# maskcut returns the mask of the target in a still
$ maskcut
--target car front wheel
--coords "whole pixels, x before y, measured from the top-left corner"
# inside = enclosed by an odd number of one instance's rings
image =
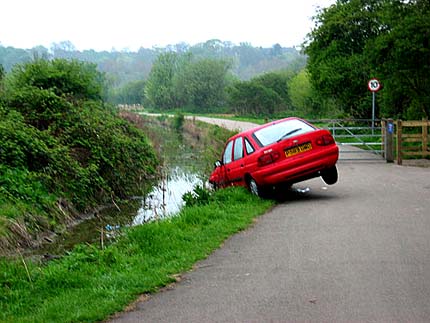
[[[321,172],[321,176],[324,182],[328,185],[332,185],[336,183],[338,179],[338,173],[336,165],[331,167]]]

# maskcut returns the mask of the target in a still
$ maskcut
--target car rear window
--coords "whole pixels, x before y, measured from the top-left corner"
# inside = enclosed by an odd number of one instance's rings
[[[273,124],[267,127],[261,129],[254,132],[253,135],[257,142],[263,147],[284,139],[313,131],[316,129],[305,122],[296,119],[292,119],[277,123]]]
[[[245,136],[245,143],[246,151],[248,155],[252,154],[255,150],[254,148],[247,138]]]

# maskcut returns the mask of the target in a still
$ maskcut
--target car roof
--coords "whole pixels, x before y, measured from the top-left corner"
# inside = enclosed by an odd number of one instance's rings
[[[229,138],[228,142],[229,141],[236,138],[240,136],[249,135],[250,135],[256,131],[267,127],[272,125],[276,124],[289,120],[299,120],[305,122],[303,119],[295,117],[288,117],[286,118],[280,119],[272,121],[269,122],[241,132]]]

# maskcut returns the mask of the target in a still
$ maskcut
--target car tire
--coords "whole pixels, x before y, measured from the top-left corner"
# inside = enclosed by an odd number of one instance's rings
[[[263,192],[262,187],[259,185],[257,183],[253,178],[250,178],[248,182],[248,187],[251,193],[254,195],[261,197],[264,195]]]
[[[332,185],[336,183],[338,180],[338,173],[336,165],[322,171],[321,173],[321,177],[324,182],[328,185]]]

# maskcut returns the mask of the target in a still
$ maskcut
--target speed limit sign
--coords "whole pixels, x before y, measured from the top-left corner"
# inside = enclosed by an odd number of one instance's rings
[[[372,78],[368,83],[368,89],[372,92],[376,92],[380,90],[381,89],[381,85],[378,79],[374,78]]]

